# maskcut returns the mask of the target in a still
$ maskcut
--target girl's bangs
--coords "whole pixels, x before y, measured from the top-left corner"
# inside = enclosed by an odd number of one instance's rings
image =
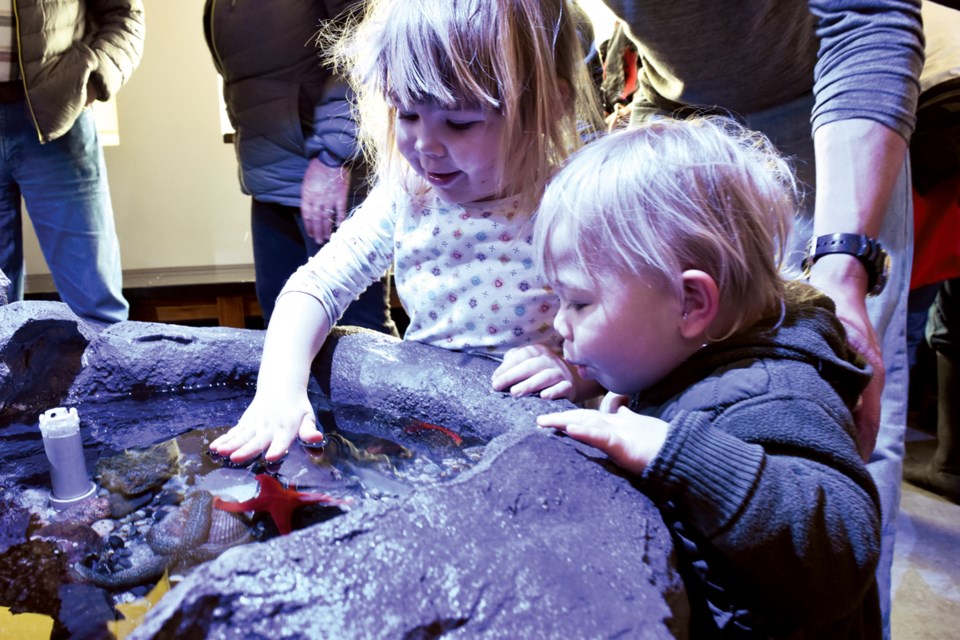
[[[385,69],[382,88],[396,106],[430,102],[447,108],[466,107],[500,108],[496,78],[479,59],[480,51],[467,51],[469,44],[456,35],[445,35],[432,29],[414,29],[407,31],[401,29],[383,32],[386,41],[381,44],[381,69]]]

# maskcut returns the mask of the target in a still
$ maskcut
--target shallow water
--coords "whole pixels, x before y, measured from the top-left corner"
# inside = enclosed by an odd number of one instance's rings
[[[257,474],[267,473],[277,478],[283,487],[329,495],[335,504],[306,506],[295,511],[294,528],[300,528],[340,515],[344,509],[359,508],[364,502],[398,499],[419,486],[444,482],[478,462],[484,443],[466,441],[446,428],[410,419],[392,420],[362,409],[334,408],[313,397],[320,424],[327,437],[324,447],[294,446],[283,462],[266,466],[261,460],[240,468],[210,453],[209,443],[236,422],[252,398],[252,389],[207,388],[138,398],[126,397],[75,404],[79,414],[87,469],[93,479],[98,460],[174,439],[179,449],[179,471],[172,479],[134,499],[138,504],[129,514],[101,519],[96,523],[103,544],[94,544],[66,564],[49,564],[49,548],[25,539],[46,523],[57,521],[58,515],[43,503],[50,490],[49,468],[38,426],[27,419],[0,426],[0,499],[9,500],[33,513],[27,532],[22,517],[14,525],[0,518],[0,575],[65,573],[39,581],[24,580],[25,586],[10,589],[0,584],[0,605],[19,611],[34,611],[51,615],[74,610],[64,587],[80,580],[68,568],[80,562],[88,571],[123,572],[138,561],[131,549],[146,548],[149,530],[178,509],[195,489],[203,489],[228,501],[243,501],[258,494]],[[96,587],[112,605],[142,597],[157,578],[152,574],[143,584],[116,586],[106,581]],[[265,540],[279,534],[268,513],[249,513],[242,517],[253,540]],[[62,634],[73,620],[58,620],[56,629]],[[179,575],[191,569],[177,558]],[[49,584],[51,578],[60,580],[60,588]],[[95,617],[90,624],[103,625],[105,621]],[[99,492],[101,499],[109,494],[102,486]]]

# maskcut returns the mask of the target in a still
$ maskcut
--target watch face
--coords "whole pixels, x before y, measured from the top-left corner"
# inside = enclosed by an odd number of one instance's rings
[[[891,268],[891,260],[889,254],[883,249],[878,247],[880,252],[879,269],[877,275],[876,281],[874,285],[867,295],[872,296],[879,295],[884,289],[889,279]]]

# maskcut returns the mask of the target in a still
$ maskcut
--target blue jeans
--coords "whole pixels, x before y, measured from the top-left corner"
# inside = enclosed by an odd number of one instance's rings
[[[881,498],[882,521],[881,556],[877,571],[885,638],[890,638],[891,574],[897,515],[900,503],[908,386],[906,338],[907,307],[913,251],[913,210],[908,161],[905,157],[903,167],[892,193],[879,239],[892,258],[891,278],[882,294],[867,300],[868,313],[881,345],[886,375],[881,402],[881,423],[876,446],[867,466],[877,486]],[[798,268],[812,231],[815,178],[814,155],[810,118],[813,102],[812,93],[786,104],[747,116],[748,126],[766,133],[782,153],[795,159],[798,178],[812,190],[804,202],[805,207],[795,224],[788,266]]]
[[[251,223],[257,296],[265,322],[269,322],[277,297],[288,278],[302,265],[319,250],[320,246],[305,232],[299,208],[252,199],[251,212]],[[363,327],[393,335],[398,334],[389,312],[389,281],[386,276],[372,284],[346,309],[338,324]]]
[[[12,282],[9,300],[21,300],[23,296],[24,265],[21,196],[26,205],[40,245],[60,297],[79,317],[96,322],[110,323],[127,320],[128,304],[123,296],[119,242],[116,234],[104,160],[92,112],[88,109],[83,112],[67,134],[42,145],[24,102],[0,103],[0,267]]]

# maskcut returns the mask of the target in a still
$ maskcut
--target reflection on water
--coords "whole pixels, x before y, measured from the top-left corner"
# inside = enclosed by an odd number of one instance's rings
[[[55,630],[65,637],[77,633],[77,625],[104,625],[104,613],[76,612],[93,608],[72,602],[79,587],[95,592],[112,605],[140,598],[166,571],[175,579],[233,546],[279,536],[276,509],[267,508],[236,514],[217,508],[218,501],[245,502],[268,490],[290,502],[293,530],[321,522],[367,502],[399,499],[417,487],[444,482],[478,462],[484,443],[465,440],[454,430],[413,417],[395,421],[363,409],[330,407],[314,397],[319,423],[327,438],[321,447],[296,444],[282,461],[268,466],[261,459],[240,467],[209,452],[209,443],[234,424],[251,399],[252,390],[216,388],[191,392],[78,404],[87,468],[100,485],[99,495],[60,513],[49,509],[49,469],[37,423],[0,424],[0,607],[64,617],[66,611],[79,619],[57,619]],[[140,455],[160,450],[156,470]],[[116,478],[125,468],[136,477],[127,484]]]

